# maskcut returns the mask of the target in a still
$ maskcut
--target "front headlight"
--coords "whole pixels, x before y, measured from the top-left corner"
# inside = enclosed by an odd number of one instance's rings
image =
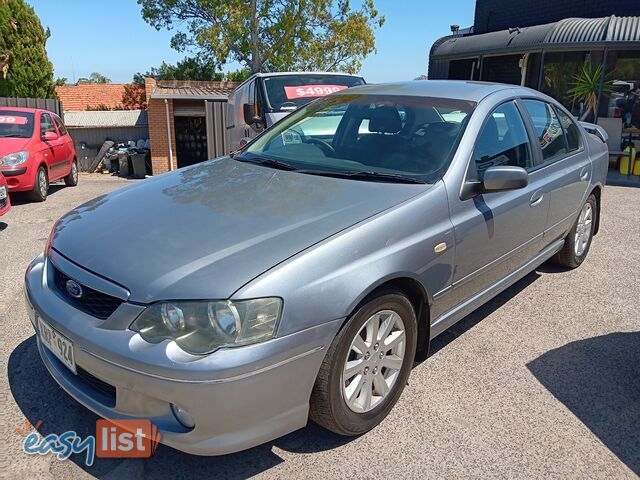
[[[7,198],[7,189],[5,185],[1,185],[3,186],[0,186],[0,200],[3,200]]]
[[[183,301],[157,303],[150,306],[139,315],[129,328],[139,333],[144,340],[151,343],[158,343],[166,339],[175,341],[180,348],[189,353],[198,355],[210,353],[219,348],[238,346],[261,342],[274,337],[281,313],[282,303],[281,298],[264,298],[242,301]]]
[[[29,151],[21,151],[14,153],[10,154],[1,158],[0,159],[0,165],[7,166],[15,166],[20,165],[26,162],[29,155]]]

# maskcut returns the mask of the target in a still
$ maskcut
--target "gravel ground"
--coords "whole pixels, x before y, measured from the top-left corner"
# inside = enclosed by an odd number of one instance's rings
[[[0,326],[4,329],[1,342],[0,439],[5,446],[0,455],[0,476],[8,474],[12,478],[205,478],[288,477],[381,478],[390,476],[406,478],[480,477],[515,478],[636,478],[640,473],[640,226],[640,189],[609,187],[605,191],[601,229],[583,266],[567,273],[546,264],[435,340],[429,360],[415,366],[404,394],[388,418],[374,431],[355,439],[340,438],[312,425],[271,443],[227,457],[193,457],[163,446],[148,460],[98,460],[91,469],[84,466],[80,457],[60,462],[52,456],[28,456],[21,451],[22,436],[17,431],[27,417],[32,423],[42,420],[41,433],[60,433],[72,429],[81,434],[93,434],[96,417],[63,393],[46,372],[36,352],[34,332],[26,316],[21,294],[23,272],[28,262],[42,250],[53,222],[69,209],[93,197],[121,186],[128,182],[100,175],[83,175],[77,188],[53,186],[49,200],[35,205],[14,197],[15,207],[0,223]]]

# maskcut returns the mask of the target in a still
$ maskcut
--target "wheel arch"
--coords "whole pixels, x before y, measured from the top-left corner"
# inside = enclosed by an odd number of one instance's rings
[[[363,305],[382,291],[391,289],[400,291],[409,299],[415,311],[418,325],[418,333],[416,355],[416,360],[420,361],[425,359],[428,355],[430,340],[430,307],[432,299],[422,283],[414,277],[409,275],[399,275],[382,279],[368,287],[358,298],[350,308],[350,312],[345,322]]]

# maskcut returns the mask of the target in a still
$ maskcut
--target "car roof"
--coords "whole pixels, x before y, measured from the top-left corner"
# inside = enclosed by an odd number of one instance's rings
[[[344,90],[334,95],[359,93],[371,95],[395,95],[442,98],[479,102],[490,94],[505,90],[515,90],[517,95],[532,95],[539,96],[539,92],[519,86],[486,82],[457,80],[415,80],[403,82],[378,84],[371,84],[353,87],[348,90]]]
[[[39,113],[43,112],[47,113],[51,113],[55,114],[55,112],[52,112],[48,110],[35,108],[18,107],[4,106],[0,106],[0,111],[7,111],[5,110],[12,111],[30,113]]]

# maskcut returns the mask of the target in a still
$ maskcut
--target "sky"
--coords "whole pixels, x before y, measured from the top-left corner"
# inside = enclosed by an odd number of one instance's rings
[[[26,0],[35,10],[43,26],[50,29],[51,35],[47,43],[48,57],[53,62],[55,77],[66,77],[70,83],[97,71],[105,75],[114,83],[131,82],[134,73],[147,71],[163,62],[175,63],[186,55],[171,48],[169,43],[173,33],[165,30],[159,32],[143,21],[139,6],[135,0]],[[462,28],[473,25],[475,0],[375,0],[376,9],[387,18],[384,26],[376,32],[376,52],[365,58],[361,73],[368,82],[375,83],[412,79],[427,72],[429,49],[435,40],[450,33],[450,24],[458,24]],[[236,64],[229,64],[223,70],[233,70],[240,67]]]

